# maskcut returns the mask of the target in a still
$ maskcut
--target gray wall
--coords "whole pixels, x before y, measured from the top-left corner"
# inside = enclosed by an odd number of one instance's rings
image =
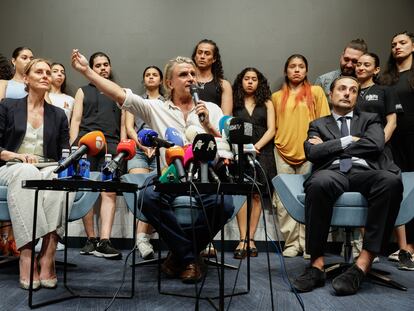
[[[391,35],[401,30],[414,31],[414,0],[377,1],[373,0],[184,0],[38,0],[0,0],[0,30],[1,36],[0,53],[10,56],[15,47],[24,45],[32,48],[36,56],[40,56],[64,63],[67,67],[69,88],[72,94],[86,81],[70,68],[70,55],[72,48],[79,48],[87,57],[96,50],[106,51],[110,56],[117,81],[123,86],[139,91],[142,71],[148,64],[155,64],[162,68],[167,60],[178,55],[190,56],[195,43],[204,38],[214,39],[220,47],[226,76],[232,83],[237,73],[247,66],[255,66],[267,76],[274,91],[278,88],[283,77],[283,65],[289,54],[302,53],[307,57],[310,64],[309,78],[312,82],[320,74],[337,68],[339,56],[346,42],[354,38],[361,37],[367,41],[371,50],[379,54],[384,65],[388,55]]]

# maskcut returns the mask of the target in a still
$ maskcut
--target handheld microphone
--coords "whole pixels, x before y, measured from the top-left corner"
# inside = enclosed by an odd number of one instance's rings
[[[208,183],[208,162],[214,160],[217,152],[217,146],[214,138],[212,135],[203,133],[204,134],[198,134],[195,138],[193,144],[193,148],[192,150],[194,155],[194,159],[200,163],[200,168],[201,182]]]
[[[104,174],[113,174],[119,167],[124,159],[126,160],[130,160],[131,159],[135,156],[136,152],[136,146],[135,142],[131,139],[122,139],[118,145],[116,150],[117,154],[104,168],[103,171]]]
[[[234,161],[233,163],[234,156],[229,143],[223,138],[215,137],[217,145],[217,154],[214,168],[218,175],[220,179],[228,182],[233,183],[234,181]]]
[[[162,148],[160,147],[169,148],[175,145],[172,143],[163,139],[159,138],[158,137],[158,133],[151,129],[148,129],[144,128],[138,132],[138,139],[142,145],[146,146],[147,147],[157,147]]]
[[[193,142],[197,134],[205,133],[205,131],[201,128],[197,126],[193,125],[189,125],[185,131],[185,135],[187,140],[191,143]]]
[[[172,143],[176,146],[180,146],[182,147],[184,146],[184,142],[182,138],[181,133],[176,129],[172,127],[168,127],[165,132],[165,134],[164,136],[166,140]]]
[[[167,165],[171,165],[172,164],[175,166],[178,177],[178,178],[181,182],[185,182],[186,180],[185,171],[183,166],[184,154],[184,150],[182,147],[178,146],[173,146],[173,147],[166,149],[165,156]]]
[[[79,160],[84,154],[88,154],[89,156],[93,156],[97,155],[100,151],[106,147],[106,142],[105,137],[101,131],[93,131],[88,133],[81,137],[78,144],[79,148],[60,163],[56,169],[53,172],[58,174],[70,166],[74,162]]]
[[[164,172],[160,177],[159,179],[160,183],[179,183],[179,179],[176,168],[172,163]]]
[[[190,92],[192,96],[193,100],[196,106],[200,101],[198,91],[198,86],[196,84],[192,84],[190,87]],[[203,123],[205,119],[205,114],[203,113],[200,114],[199,115],[198,114],[200,123]]]
[[[184,168],[187,169],[187,180],[191,183],[194,176],[193,172],[194,168],[194,157],[192,148],[192,144],[190,144],[185,150],[184,154],[184,158],[183,165],[184,163]]]

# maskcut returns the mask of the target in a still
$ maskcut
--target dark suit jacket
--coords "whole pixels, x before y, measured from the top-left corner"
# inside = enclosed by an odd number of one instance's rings
[[[20,99],[5,99],[0,102],[0,151],[5,150],[16,152],[22,143],[26,132],[27,124],[27,97]],[[43,152],[45,157],[58,161],[61,157],[61,152],[63,148],[69,148],[69,133],[67,117],[62,109],[44,102],[44,113]],[[0,165],[4,165],[5,161],[1,161]]]
[[[361,138],[357,141],[351,143],[347,148],[343,150],[340,142],[341,134],[337,123],[332,115],[326,116],[315,120],[310,123],[308,134],[308,139],[314,136],[320,137],[324,142],[313,146],[307,139],[304,143],[306,158],[313,163],[312,171],[329,168],[334,161],[342,157],[357,157],[365,160],[370,167],[374,169],[378,169],[387,170],[396,174],[400,174],[400,170],[384,152],[384,133],[381,121],[377,114],[354,110],[354,115],[351,121],[350,135]]]

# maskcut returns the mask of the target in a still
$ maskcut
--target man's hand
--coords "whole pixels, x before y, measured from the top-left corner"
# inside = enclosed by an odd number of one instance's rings
[[[85,56],[80,53],[77,49],[73,49],[72,55],[71,59],[72,67],[79,72],[84,73],[88,69],[89,65],[87,60]]]
[[[322,139],[320,137],[316,136],[312,136],[312,137],[308,139],[308,142],[312,144],[313,145],[315,145],[323,143]]]
[[[204,101],[199,101],[199,103],[197,103],[195,111],[197,115],[204,114],[204,120],[202,123],[203,127],[204,126],[209,124],[209,112],[206,106]]]

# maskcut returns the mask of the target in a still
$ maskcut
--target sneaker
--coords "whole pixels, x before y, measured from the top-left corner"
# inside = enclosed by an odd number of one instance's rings
[[[153,247],[148,236],[146,234],[145,236],[141,236],[137,237],[137,240],[136,244],[142,258],[145,260],[153,259],[154,257],[154,252]]]
[[[398,262],[399,260],[399,254],[400,250],[398,250],[388,256],[388,260],[395,262]]]
[[[355,264],[348,269],[343,273],[338,276],[332,281],[332,285],[337,295],[352,295],[356,293],[360,287],[360,285],[365,277],[365,273]]]
[[[312,266],[308,266],[302,274],[296,278],[292,285],[299,292],[309,292],[318,287],[321,287],[325,285],[326,276],[325,272],[317,268]]]
[[[93,253],[96,257],[103,257],[109,259],[122,259],[122,253],[113,247],[111,241],[108,239],[103,239],[97,244],[96,249]]]
[[[373,259],[373,263],[379,263],[380,261],[380,260],[379,256],[377,256]]]
[[[59,251],[63,251],[65,249],[65,245],[63,243],[59,242],[57,244],[56,250]]]
[[[294,247],[288,247],[287,249],[286,247],[282,253],[284,257],[288,257],[290,258],[298,256],[300,253],[300,251]]]
[[[99,242],[97,238],[88,238],[83,248],[81,248],[80,253],[82,255],[90,255],[94,254],[95,251],[98,243]]]
[[[39,239],[36,245],[35,246],[35,252],[39,253],[41,251],[43,240],[43,238],[39,238]]]
[[[398,256],[399,260],[398,269],[403,270],[405,270],[414,271],[414,266],[413,255],[408,251],[401,249]]]

